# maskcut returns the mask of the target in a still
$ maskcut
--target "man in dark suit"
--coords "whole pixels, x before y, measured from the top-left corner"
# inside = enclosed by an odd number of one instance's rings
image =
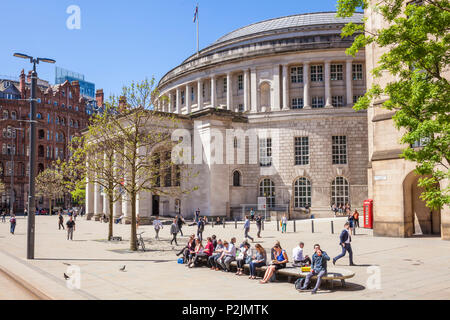
[[[333,259],[333,265],[335,265],[336,261],[341,258],[345,256],[346,252],[350,253],[349,254],[349,258],[350,266],[354,266],[353,259],[353,254],[350,242],[351,242],[350,225],[347,221],[344,226],[344,230],[341,232],[340,237],[340,245],[342,248],[342,253],[334,258]]]

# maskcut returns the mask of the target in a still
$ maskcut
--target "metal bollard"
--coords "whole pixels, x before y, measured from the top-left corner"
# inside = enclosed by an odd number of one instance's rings
[[[331,222],[331,233],[334,234],[334,223],[332,219]]]
[[[277,222],[276,220],[277,227],[277,231],[279,231],[279,221],[277,216]]]
[[[261,221],[262,230],[264,231],[264,221]]]
[[[311,223],[312,233],[314,233],[314,220],[311,220]]]
[[[237,218],[235,218],[235,229],[237,229]]]
[[[293,221],[294,233],[296,232],[296,220],[294,219]]]
[[[352,231],[353,235],[356,235],[356,228],[354,227]]]
[[[214,226],[215,222],[213,221],[211,221],[212,229]]]
[[[224,229],[225,227],[225,218],[222,219],[223,227]]]

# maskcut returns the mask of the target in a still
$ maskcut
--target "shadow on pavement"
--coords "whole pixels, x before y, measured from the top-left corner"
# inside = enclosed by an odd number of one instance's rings
[[[156,263],[173,262],[173,260],[169,260],[149,259],[110,259],[88,258],[36,258],[33,260],[42,261],[85,261],[112,262],[143,262],[152,262]]]

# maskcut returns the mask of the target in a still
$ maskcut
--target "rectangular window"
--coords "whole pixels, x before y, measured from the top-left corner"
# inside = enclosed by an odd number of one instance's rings
[[[353,103],[355,104],[359,99],[360,97],[361,99],[362,95],[354,95],[353,98]]]
[[[185,94],[184,90],[182,91],[181,92],[181,104],[185,104]]]
[[[227,91],[227,78],[224,78],[223,81],[223,92],[226,93]]]
[[[332,96],[332,105],[335,107],[343,107],[344,105],[343,100],[343,96]]]
[[[311,73],[311,81],[316,82],[322,82],[323,80],[323,66],[321,65],[313,65],[310,67]]]
[[[292,98],[291,108],[294,109],[302,109],[304,105],[303,102],[303,98]]]
[[[291,83],[303,83],[303,67],[291,67]]]
[[[194,101],[194,87],[191,87],[191,101]]]
[[[343,65],[341,64],[332,64],[331,67],[331,80],[343,80]]]
[[[202,85],[202,97],[204,98],[206,93],[204,92],[206,92],[205,88],[205,84],[203,82]]]
[[[243,80],[243,75],[238,75],[238,90],[242,90],[244,89]]]
[[[262,138],[260,139],[259,140],[260,162],[260,166],[264,167],[268,167],[272,165],[272,143],[271,138]]]
[[[313,97],[312,98],[312,103],[311,107],[314,108],[323,108],[324,106],[324,98],[321,96],[315,96]]]
[[[244,112],[244,108],[243,104],[239,104],[238,107],[238,112]]]
[[[347,145],[346,136],[332,136],[332,163],[335,164],[347,164],[347,151],[346,147]]]
[[[361,64],[352,64],[352,76],[353,80],[363,80],[363,65]]]
[[[295,137],[294,143],[295,155],[295,165],[308,165],[309,163],[309,137]]]

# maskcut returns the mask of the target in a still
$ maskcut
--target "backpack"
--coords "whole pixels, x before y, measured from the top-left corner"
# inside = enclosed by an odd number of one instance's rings
[[[303,286],[305,281],[305,278],[299,278],[295,281],[294,286],[296,290],[300,290]],[[310,289],[311,287],[311,282],[310,282],[307,287],[306,289]]]
[[[177,263],[180,264],[184,264],[184,258],[178,258]]]

